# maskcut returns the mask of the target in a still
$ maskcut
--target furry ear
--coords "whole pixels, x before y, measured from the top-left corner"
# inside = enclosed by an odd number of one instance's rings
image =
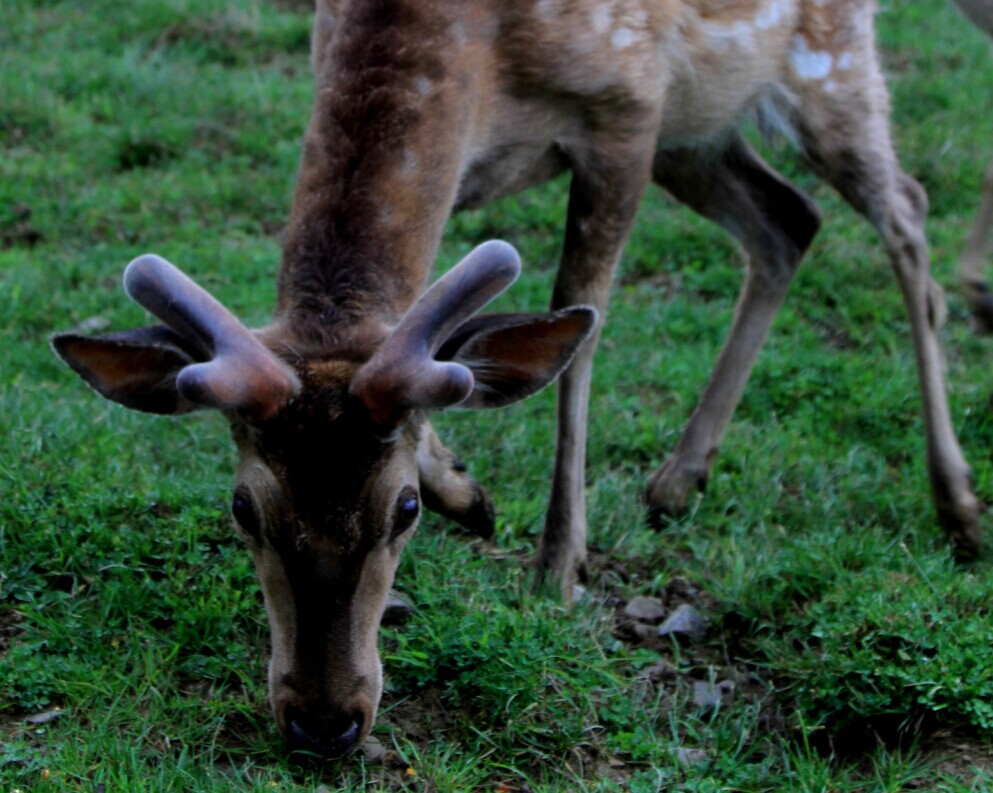
[[[201,355],[180,336],[165,326],[155,326],[116,333],[100,337],[87,337],[74,333],[58,334],[51,338],[52,349],[91,387],[106,398],[132,409],[157,414],[180,414],[193,411],[201,406],[182,396],[176,386],[176,378],[182,369],[202,359]]]
[[[579,347],[592,333],[598,320],[598,313],[591,307],[578,306],[543,314],[510,314],[482,315],[464,322],[443,344],[436,357],[440,361],[448,360],[466,367],[473,373],[474,385],[470,395],[457,407],[472,409],[501,407],[521,400],[537,392],[555,380],[571,361]]]

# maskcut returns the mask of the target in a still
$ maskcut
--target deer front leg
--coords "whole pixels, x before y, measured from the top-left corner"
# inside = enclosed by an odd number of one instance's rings
[[[557,586],[566,602],[572,598],[574,584],[586,576],[585,452],[592,363],[602,324],[612,278],[648,179],[655,135],[648,133],[618,141],[593,138],[589,149],[578,153],[574,161],[563,255],[552,298],[553,309],[580,304],[593,305],[600,313],[600,326],[583,345],[559,381],[558,404],[558,438],[550,502],[537,556],[536,587]]]
[[[431,425],[425,421],[418,445],[416,456],[420,480],[421,494],[425,507],[458,523],[473,534],[485,538],[493,537],[495,516],[490,496],[466,470],[465,465],[448,449],[444,446]]]
[[[656,521],[660,513],[672,514],[684,510],[692,493],[704,489],[719,446],[777,312],[781,306],[802,257],[819,226],[819,214],[813,203],[769,168],[741,139],[735,139],[719,157],[692,150],[659,152],[652,171],[655,181],[692,209],[722,226],[739,239],[749,257],[748,270],[729,334],[700,401],[670,457],[649,481],[646,496],[651,521]]]
[[[993,293],[984,274],[985,261],[988,240],[993,223],[993,160],[986,173],[980,209],[970,233],[960,265],[959,272],[963,285],[966,299],[976,319],[978,330],[983,333],[993,333]]]

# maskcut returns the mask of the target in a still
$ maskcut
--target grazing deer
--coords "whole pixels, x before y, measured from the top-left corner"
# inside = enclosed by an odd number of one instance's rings
[[[103,338],[55,337],[55,350],[102,395],[131,407],[170,414],[208,405],[226,413],[241,456],[232,509],[255,559],[272,631],[271,698],[279,728],[295,745],[334,756],[357,746],[371,727],[382,687],[374,634],[400,552],[416,519],[419,502],[461,520],[477,521],[486,498],[437,439],[423,414],[455,403],[475,407],[503,404],[538,389],[564,368],[559,395],[559,437],[549,508],[538,554],[539,579],[553,581],[567,593],[585,566],[584,463],[592,358],[613,274],[643,192],[651,179],[738,237],[750,257],[749,268],[730,335],[702,399],[673,455],[648,485],[649,505],[677,509],[705,479],[756,357],[820,219],[814,204],[769,168],[735,131],[741,118],[756,108],[791,130],[813,167],[874,224],[884,240],[906,300],[924,397],[929,464],[939,518],[960,546],[974,550],[979,541],[978,508],[947,408],[936,328],[943,303],[929,275],[924,190],[900,170],[889,138],[887,95],[874,49],[873,2],[860,0],[322,0],[318,6],[312,55],[319,81],[286,236],[274,324],[253,335],[197,286],[159,259],[140,258],[125,275],[128,292],[168,325]],[[568,169],[572,177],[564,250],[548,316],[467,319],[512,276],[514,256],[500,243],[483,247],[419,298],[448,215],[541,182]]]
[[[987,333],[993,333],[993,295],[984,274],[987,243],[993,223],[993,160],[986,173],[980,208],[968,239],[960,264],[960,277],[964,286],[966,297],[981,330]],[[962,12],[975,26],[993,39],[993,0],[954,0]]]

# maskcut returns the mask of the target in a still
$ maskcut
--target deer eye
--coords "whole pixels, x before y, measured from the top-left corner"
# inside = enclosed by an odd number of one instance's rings
[[[261,541],[261,533],[257,514],[250,494],[239,488],[234,494],[232,501],[232,514],[242,530],[257,542]]]
[[[397,498],[395,510],[393,532],[393,537],[398,536],[411,526],[419,514],[420,506],[417,493],[411,488],[405,488]]]

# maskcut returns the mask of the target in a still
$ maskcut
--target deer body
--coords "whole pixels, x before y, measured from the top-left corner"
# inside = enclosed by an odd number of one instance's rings
[[[931,471],[940,520],[966,549],[978,543],[978,508],[948,414],[934,325],[940,320],[940,294],[929,278],[922,189],[899,170],[889,139],[886,93],[876,60],[869,0],[501,0],[322,0],[318,5],[312,54],[319,81],[288,224],[274,323],[252,335],[190,281],[154,257],[136,261],[128,269],[127,290],[168,325],[95,340],[69,334],[55,338],[56,351],[104,396],[139,409],[169,414],[206,406],[223,410],[241,454],[232,510],[255,560],[272,631],[271,698],[279,728],[297,746],[336,756],[356,746],[370,729],[382,688],[375,637],[386,594],[421,503],[481,531],[492,527],[488,499],[434,434],[425,415],[444,406],[495,407],[528,396],[560,373],[559,436],[550,502],[538,558],[539,576],[568,592],[585,567],[585,453],[587,406],[598,320],[643,191],[651,180],[740,239],[751,261],[730,335],[707,389],[673,455],[649,483],[648,502],[656,509],[677,510],[703,482],[768,329],[820,220],[814,204],[772,171],[739,137],[735,126],[753,109],[789,129],[812,163],[881,232],[906,298],[923,386]],[[485,245],[424,293],[447,216],[550,178],[566,169],[573,173],[564,248],[549,315],[472,316],[513,278],[516,264],[506,245]]]

